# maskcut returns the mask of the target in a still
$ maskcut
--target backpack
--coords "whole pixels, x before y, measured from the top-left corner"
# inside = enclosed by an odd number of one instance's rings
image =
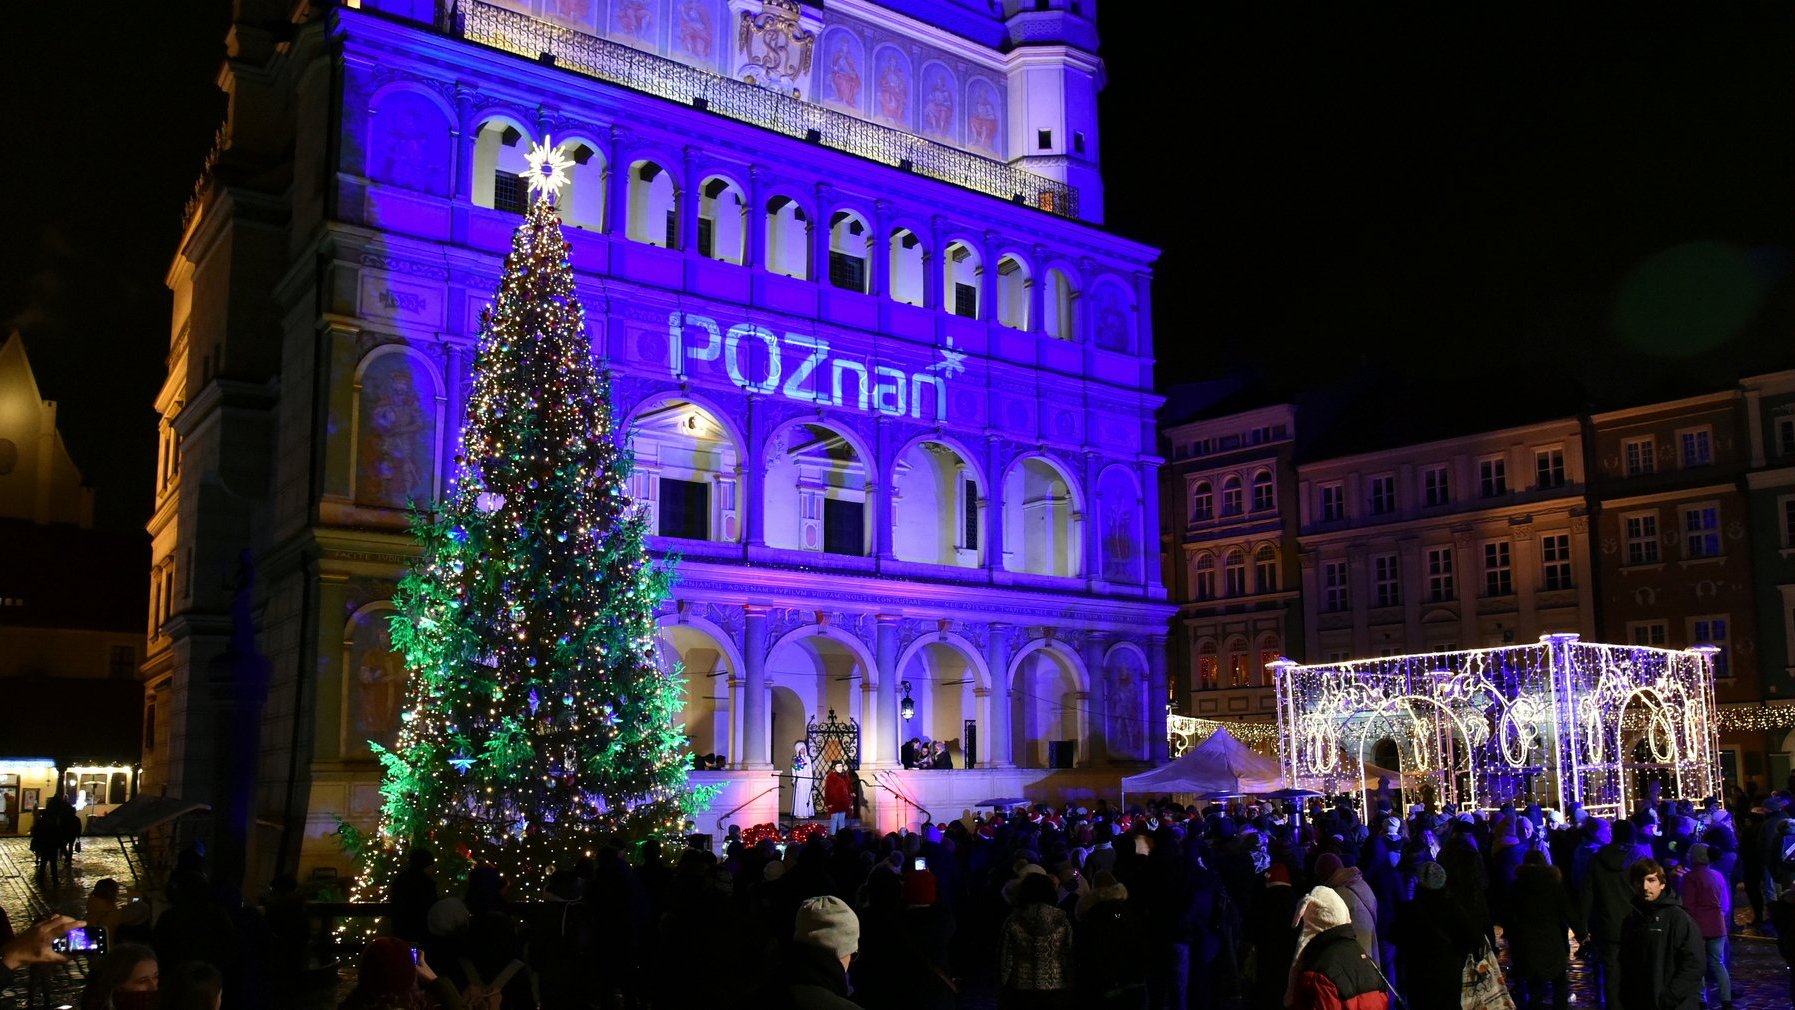
[[[512,959],[504,969],[488,983],[481,982],[478,971],[470,960],[464,958],[460,960],[469,983],[461,996],[463,1010],[502,1010],[504,988],[518,972],[526,967],[521,960]]]

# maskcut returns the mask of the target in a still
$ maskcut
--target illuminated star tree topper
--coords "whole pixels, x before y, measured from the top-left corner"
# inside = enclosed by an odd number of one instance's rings
[[[551,137],[545,135],[542,141],[532,146],[525,158],[529,168],[518,174],[528,181],[529,190],[540,199],[557,199],[559,190],[571,182],[569,172],[575,162],[564,154],[560,146],[554,145]]]

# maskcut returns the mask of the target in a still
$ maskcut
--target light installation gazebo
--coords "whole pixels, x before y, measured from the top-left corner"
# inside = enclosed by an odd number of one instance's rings
[[[1283,659],[1275,662],[1280,755],[1289,784],[1325,792],[1370,791],[1363,767],[1380,749],[1394,745],[1403,787],[1412,797],[1487,809],[1515,799],[1559,808],[1574,800],[1601,816],[1626,817],[1649,781],[1660,781],[1667,797],[1703,798],[1719,789],[1711,646],[1682,651],[1585,643],[1573,634],[1554,634],[1534,645],[1399,656],[1306,666]]]

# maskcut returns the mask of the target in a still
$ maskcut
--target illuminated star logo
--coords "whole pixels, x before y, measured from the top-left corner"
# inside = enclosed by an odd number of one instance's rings
[[[542,142],[534,145],[526,156],[528,169],[519,173],[520,177],[526,179],[531,192],[543,198],[553,198],[558,194],[558,190],[570,182],[568,171],[574,164],[559,148],[554,146],[551,137],[545,136]]]
[[[950,378],[963,374],[966,370],[963,362],[967,358],[967,353],[955,351],[951,335],[946,342],[946,347],[939,349],[942,360],[929,366],[926,370],[941,372],[944,378]]]

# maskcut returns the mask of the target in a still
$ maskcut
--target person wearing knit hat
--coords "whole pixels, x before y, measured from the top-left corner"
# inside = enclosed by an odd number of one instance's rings
[[[1388,1000],[1381,975],[1366,957],[1354,933],[1352,917],[1340,895],[1327,886],[1316,886],[1300,903],[1292,923],[1301,927],[1282,1005],[1296,1010],[1322,1010],[1326,1008],[1349,1007],[1353,1010],[1387,1010]]]
[[[1274,860],[1267,869],[1263,889],[1252,901],[1243,904],[1245,938],[1253,945],[1260,970],[1256,973],[1246,994],[1248,1007],[1282,1007],[1288,981],[1288,973],[1279,969],[1294,962],[1299,934],[1296,911],[1306,895],[1293,885],[1290,863]]]
[[[831,1010],[854,1010],[858,1006],[848,999],[847,968],[859,947],[860,927],[857,915],[847,903],[833,896],[826,895],[805,900],[797,908],[793,938],[775,990],[782,1002],[804,1007]]]

